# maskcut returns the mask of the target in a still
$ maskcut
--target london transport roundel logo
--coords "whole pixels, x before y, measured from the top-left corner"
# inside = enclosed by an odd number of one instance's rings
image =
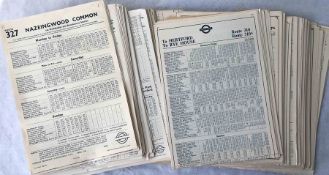
[[[125,132],[120,132],[116,135],[115,140],[116,141],[120,144],[122,144],[126,143],[129,137],[127,133]]]
[[[200,31],[204,33],[204,34],[208,34],[212,29],[212,27],[208,25],[203,25],[200,29]]]

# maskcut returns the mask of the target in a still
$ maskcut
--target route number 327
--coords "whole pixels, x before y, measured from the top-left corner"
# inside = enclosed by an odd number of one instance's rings
[[[6,32],[6,36],[7,38],[16,37],[18,34],[18,30],[13,30],[9,31],[4,31]]]

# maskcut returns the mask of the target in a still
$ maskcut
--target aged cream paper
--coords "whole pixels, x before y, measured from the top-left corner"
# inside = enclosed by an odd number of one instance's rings
[[[262,107],[263,115],[264,123],[258,123],[255,127],[245,126],[251,124],[253,120],[239,118],[237,121],[233,118],[244,115],[233,115],[234,113],[247,112],[249,107],[253,108],[253,97],[244,98],[248,93],[230,97],[230,92],[234,92],[234,88],[249,88],[248,81],[238,83],[241,79],[248,78],[247,68],[244,77],[235,74],[234,68],[241,70],[245,66],[257,66],[252,70],[260,70],[252,74],[257,77],[253,81],[260,94],[264,93],[263,79],[265,72],[261,72],[261,68],[264,64],[260,58],[263,53],[254,45],[256,41],[261,42],[257,32],[259,23],[258,24],[258,11],[251,11],[244,13],[209,17],[160,22],[155,25],[157,45],[161,62],[162,72],[164,79],[172,145],[172,154],[175,167],[194,166],[208,164],[213,164],[271,157],[276,157],[277,151],[273,142],[274,136],[269,123],[271,113],[269,109],[264,106]],[[266,149],[260,148],[263,152],[254,152],[246,145],[240,145],[238,150],[232,149],[232,145],[239,144],[241,139],[248,143],[256,134],[261,134],[268,144]],[[270,99],[263,94],[259,96],[264,104]],[[250,57],[239,57],[239,53],[251,53]],[[218,123],[211,116],[219,116]],[[224,96],[216,97],[223,91]],[[254,117],[259,115],[252,113]],[[237,30],[235,34],[231,32]],[[239,48],[239,52],[234,51]],[[212,28],[216,31],[211,32]],[[253,146],[258,148],[257,144]]]
[[[134,132],[126,96],[106,10],[102,1],[90,3],[9,22],[2,23],[1,28],[7,56],[12,83],[14,90],[23,133],[25,141],[26,151],[32,174],[61,169],[66,166],[71,166],[112,154],[137,148]]]

